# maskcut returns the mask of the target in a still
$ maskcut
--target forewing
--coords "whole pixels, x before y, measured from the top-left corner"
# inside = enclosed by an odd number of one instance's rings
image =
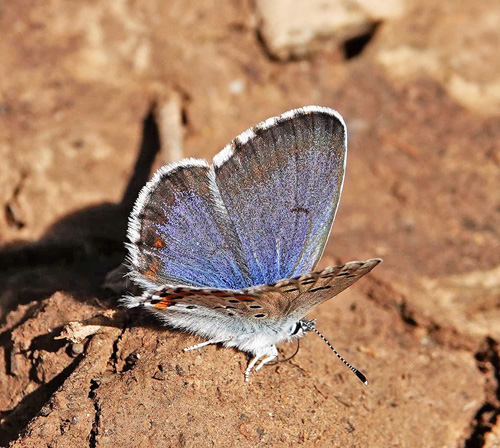
[[[164,284],[177,285],[208,286],[224,288],[238,288],[249,283],[248,267],[241,246],[215,184],[213,168],[203,161],[192,159],[188,159],[179,163],[165,166],[158,171],[153,178],[143,189],[140,194],[130,218],[128,236],[131,242],[128,246],[132,277],[134,281],[146,288],[154,288]]]
[[[313,270],[323,251],[335,216],[342,188],[346,158],[346,130],[342,118],[334,110],[312,106],[295,110],[268,120],[243,133],[214,158],[216,181],[236,234],[241,242],[244,255],[249,267],[252,283],[248,285],[271,284],[283,278],[294,277]]]
[[[334,297],[368,273],[383,260],[379,259],[371,259],[366,261],[352,261],[340,266],[329,267],[321,271],[309,273],[294,279],[287,279],[279,281],[273,285],[263,286],[248,289],[248,293],[260,296],[259,304],[263,306],[264,310],[272,309],[277,319],[283,320],[288,318],[299,319],[305,316],[308,312],[321,303]]]

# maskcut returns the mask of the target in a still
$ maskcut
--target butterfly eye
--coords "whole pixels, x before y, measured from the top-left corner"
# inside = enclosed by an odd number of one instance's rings
[[[290,335],[295,335],[302,331],[302,328],[300,324],[299,323],[295,323],[290,329]]]

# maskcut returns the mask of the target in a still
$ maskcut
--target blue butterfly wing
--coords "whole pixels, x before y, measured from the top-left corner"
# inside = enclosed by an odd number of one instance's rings
[[[278,117],[270,119],[243,133],[214,158],[216,180],[221,196],[242,246],[253,284],[271,284],[281,279],[299,276],[314,269],[322,254],[337,210],[343,183],[347,149],[345,124],[339,114],[330,109],[312,106],[291,111]]]
[[[162,167],[141,191],[129,220],[128,237],[131,242],[128,246],[131,271],[130,276],[138,284],[146,288],[154,288],[164,284],[193,286],[197,287],[208,286],[221,288],[236,289],[249,282],[248,270],[238,238],[233,232],[233,227],[215,184],[213,169],[204,160],[188,159]]]
[[[131,278],[144,288],[154,288],[163,284],[232,289],[240,289],[262,284],[271,284],[283,278],[298,276],[312,270],[323,252],[337,208],[343,183],[346,152],[346,130],[342,119],[334,110],[312,106],[291,111],[263,122],[243,133],[215,157],[213,167],[201,160],[189,159],[161,168],[141,192],[131,215],[128,232]]]

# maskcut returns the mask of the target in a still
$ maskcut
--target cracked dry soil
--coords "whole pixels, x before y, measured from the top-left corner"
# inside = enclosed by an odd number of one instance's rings
[[[499,232],[500,226],[500,119],[483,115],[458,105],[438,82],[425,75],[397,82],[382,70],[374,56],[381,45],[390,47],[390,26],[382,24],[365,37],[367,46],[348,52],[326,46],[304,60],[273,61],[262,46],[253,18],[253,2],[178,4],[174,14],[162,1],[143,6],[98,1],[90,6],[57,3],[31,8],[27,17],[20,1],[0,12],[5,31],[2,44],[10,70],[2,68],[0,106],[0,273],[0,446],[25,447],[291,447],[492,447],[500,445],[500,270]],[[341,111],[351,131],[347,175],[339,212],[320,267],[379,255],[385,262],[346,292],[311,313],[322,332],[345,357],[368,376],[371,386],[363,387],[313,334],[304,338],[294,359],[264,368],[244,384],[243,373],[247,360],[243,353],[215,347],[183,354],[181,349],[199,341],[187,335],[166,330],[146,315],[118,310],[116,289],[103,287],[107,275],[123,262],[126,219],[139,190],[165,158],[165,131],[161,106],[174,92],[181,100],[184,156],[210,158],[234,136],[260,120],[304,104],[319,103]],[[421,19],[416,38],[424,47],[427,22]],[[83,335],[68,334],[68,322],[80,322]],[[285,359],[296,347],[283,345],[280,356]],[[229,88],[236,79],[243,90]]]

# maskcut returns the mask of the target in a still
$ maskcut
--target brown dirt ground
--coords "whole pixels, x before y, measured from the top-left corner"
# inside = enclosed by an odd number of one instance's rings
[[[258,35],[253,2],[111,1],[75,2],[22,0],[0,5],[0,158],[0,446],[27,447],[265,447],[491,447],[500,442],[500,377],[500,187],[500,119],[459,106],[435,78],[424,76],[395,81],[376,61],[377,49],[398,37],[379,28],[364,51],[352,58],[329,46],[304,59],[278,63],[268,56]],[[241,131],[263,119],[304,104],[331,105],[345,116],[350,134],[348,170],[343,196],[330,241],[320,266],[379,256],[385,261],[357,285],[313,312],[320,330],[371,380],[368,388],[360,384],[317,337],[307,336],[294,360],[263,369],[244,385],[242,376],[247,360],[244,353],[213,347],[197,352],[180,352],[197,339],[161,328],[145,316],[116,309],[118,294],[102,288],[106,275],[123,261],[126,219],[138,190],[160,164],[157,109],[174,92],[181,96],[185,156],[210,158]],[[71,320],[95,325],[96,332],[73,342],[60,337]],[[411,38],[425,45],[425,20]],[[293,352],[294,346],[283,346],[283,357]]]

